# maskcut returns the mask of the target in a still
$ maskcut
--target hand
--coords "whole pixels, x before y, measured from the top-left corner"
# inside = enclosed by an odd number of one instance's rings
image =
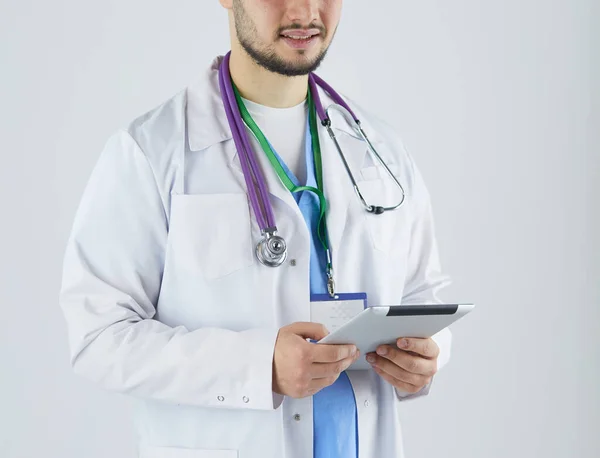
[[[333,345],[309,343],[306,339],[320,340],[328,334],[327,330],[322,324],[297,322],[280,329],[275,345],[273,363],[273,391],[279,394],[296,398],[307,397],[334,383],[342,372],[359,358],[359,352],[354,345]]]
[[[430,383],[437,370],[437,359],[439,355],[439,347],[432,339],[402,338],[396,341],[397,347],[387,345],[383,345],[377,348],[377,354],[373,353],[367,354],[367,359],[371,364],[374,370],[385,380],[399,390],[413,394],[417,392]]]

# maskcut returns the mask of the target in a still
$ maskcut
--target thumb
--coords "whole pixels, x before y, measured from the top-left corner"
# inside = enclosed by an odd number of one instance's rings
[[[297,322],[292,324],[288,327],[289,331],[306,339],[307,338],[313,339],[317,341],[320,340],[329,334],[329,332],[325,326],[321,324],[317,323],[307,322]]]

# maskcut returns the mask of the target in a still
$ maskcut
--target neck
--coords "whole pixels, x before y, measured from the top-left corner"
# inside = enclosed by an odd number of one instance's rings
[[[271,72],[255,63],[239,44],[231,48],[230,69],[231,76],[242,97],[258,104],[275,108],[289,108],[297,105],[306,99],[308,87],[308,75],[289,77]]]

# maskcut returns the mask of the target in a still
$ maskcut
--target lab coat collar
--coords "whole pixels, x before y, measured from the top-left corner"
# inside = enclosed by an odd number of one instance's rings
[[[217,56],[213,61],[205,74],[187,87],[187,106],[186,110],[189,147],[191,151],[202,150],[220,142],[232,139],[231,133],[219,90],[218,69],[224,56]],[[353,128],[340,117],[336,116],[332,121],[334,129],[345,133],[360,140],[360,137]],[[323,105],[326,109],[334,101],[319,87],[319,89]],[[363,126],[368,125],[361,115],[357,114],[361,119]],[[370,133],[372,142],[375,138]]]

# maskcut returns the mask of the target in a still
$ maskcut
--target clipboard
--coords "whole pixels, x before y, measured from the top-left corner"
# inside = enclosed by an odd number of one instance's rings
[[[404,305],[394,306],[369,306],[351,319],[321,340],[317,344],[355,344],[361,353],[360,358],[346,370],[362,370],[371,369],[370,365],[366,360],[365,355],[376,350],[378,346],[385,344],[395,346],[397,339],[402,337],[429,338],[463,317],[474,309],[475,305],[471,303],[463,303],[459,304]]]

